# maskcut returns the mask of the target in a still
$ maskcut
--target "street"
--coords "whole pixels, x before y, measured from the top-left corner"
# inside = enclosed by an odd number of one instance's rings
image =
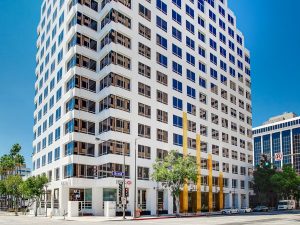
[[[152,225],[166,224],[168,225],[189,224],[194,225],[198,224],[205,225],[242,225],[246,224],[257,225],[282,225],[286,224],[291,225],[300,225],[300,212],[276,212],[274,213],[260,213],[241,215],[214,216],[208,217],[177,218],[167,219],[160,219],[142,220],[134,221],[130,220],[124,221],[104,221],[103,218],[98,220],[94,217],[82,217],[79,219],[75,218],[74,220],[66,220],[52,219],[41,217],[36,218],[27,216],[0,216],[0,224],[7,225],[41,225],[39,224],[48,225],[88,225],[98,224],[117,225],[123,224],[128,225],[141,225],[139,224]]]

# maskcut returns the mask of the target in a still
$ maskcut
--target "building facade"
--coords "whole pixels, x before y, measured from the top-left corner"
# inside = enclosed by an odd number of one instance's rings
[[[176,149],[185,155],[190,154],[197,158],[201,178],[197,184],[191,184],[185,188],[181,195],[182,206],[181,211],[195,211],[221,208],[225,206],[241,207],[248,205],[250,188],[249,182],[252,168],[252,122],[251,99],[250,54],[244,45],[244,37],[236,26],[236,17],[227,5],[227,0],[49,0],[44,0],[41,9],[41,20],[38,26],[36,81],[35,110],[34,114],[33,175],[45,173],[49,178],[47,205],[55,211],[67,210],[69,201],[80,201],[80,210],[95,215],[103,215],[103,201],[117,201],[117,212],[121,211],[121,198],[118,192],[118,183],[121,178],[115,176],[115,172],[122,172],[123,154],[125,154],[126,174],[129,191],[126,209],[130,215],[134,210],[134,192],[133,183],[137,169],[137,207],[141,209],[143,214],[171,213],[175,210],[172,195],[151,179],[152,166],[157,158],[162,159],[169,150]],[[137,166],[133,163],[136,155]]]
[[[266,154],[277,167],[280,168],[285,164],[291,164],[296,169],[297,173],[300,173],[300,117],[293,113],[285,113],[285,114],[271,118],[261,126],[253,128],[254,152],[254,165],[258,165],[260,162],[260,158],[262,154]],[[282,156],[282,160],[276,160],[274,155],[278,154]]]

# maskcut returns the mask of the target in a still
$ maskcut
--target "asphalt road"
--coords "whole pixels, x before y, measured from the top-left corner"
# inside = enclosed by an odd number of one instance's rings
[[[300,212],[282,212],[260,213],[255,213],[243,215],[231,215],[203,217],[184,218],[164,219],[147,220],[133,221],[129,220],[125,221],[97,221],[91,217],[83,218],[79,221],[67,221],[55,219],[51,219],[42,217],[37,217],[37,218],[26,216],[0,216],[0,224],[3,225],[91,225],[95,224],[118,225],[122,224],[127,225],[165,225],[163,224],[172,225],[177,225],[181,224],[190,225],[233,225],[300,225]]]

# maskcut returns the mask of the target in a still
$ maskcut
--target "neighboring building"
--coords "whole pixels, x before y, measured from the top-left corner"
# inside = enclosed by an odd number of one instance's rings
[[[261,126],[253,128],[254,152],[254,165],[258,165],[260,162],[260,158],[262,154],[268,155],[272,162],[280,169],[284,164],[291,164],[295,168],[298,173],[300,173],[300,117],[293,113],[285,113],[282,115],[271,118]],[[282,157],[282,160],[276,161],[275,156],[276,153],[281,153]]]
[[[236,27],[236,17],[227,5],[227,0],[105,0],[101,1],[89,0],[44,0],[42,5],[41,20],[38,26],[35,109],[34,116],[34,134],[33,175],[45,173],[51,181],[48,187],[49,202],[52,208],[67,210],[69,201],[79,201],[82,211],[103,216],[103,202],[109,200],[118,202],[118,212],[121,211],[117,180],[121,179],[114,177],[112,173],[122,171],[124,148],[126,157],[126,178],[133,182],[129,187],[127,211],[133,214],[134,206],[133,199],[134,193],[133,184],[135,173],[134,161],[135,151],[135,140],[137,143],[137,203],[143,214],[167,213],[173,213],[173,199],[170,193],[151,180],[152,166],[157,158],[163,158],[168,150],[177,149],[185,155],[189,153],[194,156],[201,155],[201,186],[196,192],[192,185],[182,193],[182,211],[204,210],[211,206],[215,209],[225,206],[241,207],[248,206],[250,189],[248,184],[253,163],[252,146],[251,80],[250,75],[250,53],[244,46],[244,36]],[[219,187],[219,175],[223,180],[224,187]],[[195,200],[197,196],[202,195],[202,202]]]
[[[26,167],[25,163],[24,165],[12,172],[12,174],[18,174],[24,179],[25,179],[30,176],[31,173],[31,169]],[[4,179],[3,178],[2,174],[1,176],[0,174],[0,180]]]

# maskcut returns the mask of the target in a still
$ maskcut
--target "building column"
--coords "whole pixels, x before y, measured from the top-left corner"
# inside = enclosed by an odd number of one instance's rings
[[[200,212],[201,210],[201,203],[202,205],[201,198],[201,141],[200,134],[197,134],[196,137],[196,156],[198,172],[197,181],[197,212]]]
[[[165,194],[166,193],[167,204],[168,214],[172,214],[174,213],[173,204],[173,197],[171,192],[167,190],[166,190]]]
[[[210,153],[208,156],[208,171],[209,169],[208,182],[209,189],[208,198],[208,206],[209,212],[212,212],[213,208],[213,190],[212,185],[213,187],[212,182],[212,156]]]
[[[93,215],[96,216],[102,216],[104,215],[103,208],[103,189],[99,187],[93,187],[92,190],[92,201]]]
[[[219,174],[219,186],[220,190],[219,195],[219,208],[221,211],[224,207],[223,196],[224,196],[223,191],[223,174],[221,171]]]
[[[188,155],[188,152],[187,137],[188,139],[187,134],[188,126],[187,117],[187,113],[185,112],[183,112],[183,155],[184,157]],[[183,189],[182,210],[184,214],[188,212],[188,186],[187,182],[186,182]]]
[[[157,196],[158,198],[157,188],[153,189],[155,188],[151,188],[147,189],[146,195],[147,199],[146,205],[147,211],[148,209],[151,213],[151,215],[156,215],[157,213]]]
[[[66,213],[68,212],[68,208],[69,194],[69,187],[64,185],[63,184],[59,190],[59,203],[61,211],[61,213]]]

